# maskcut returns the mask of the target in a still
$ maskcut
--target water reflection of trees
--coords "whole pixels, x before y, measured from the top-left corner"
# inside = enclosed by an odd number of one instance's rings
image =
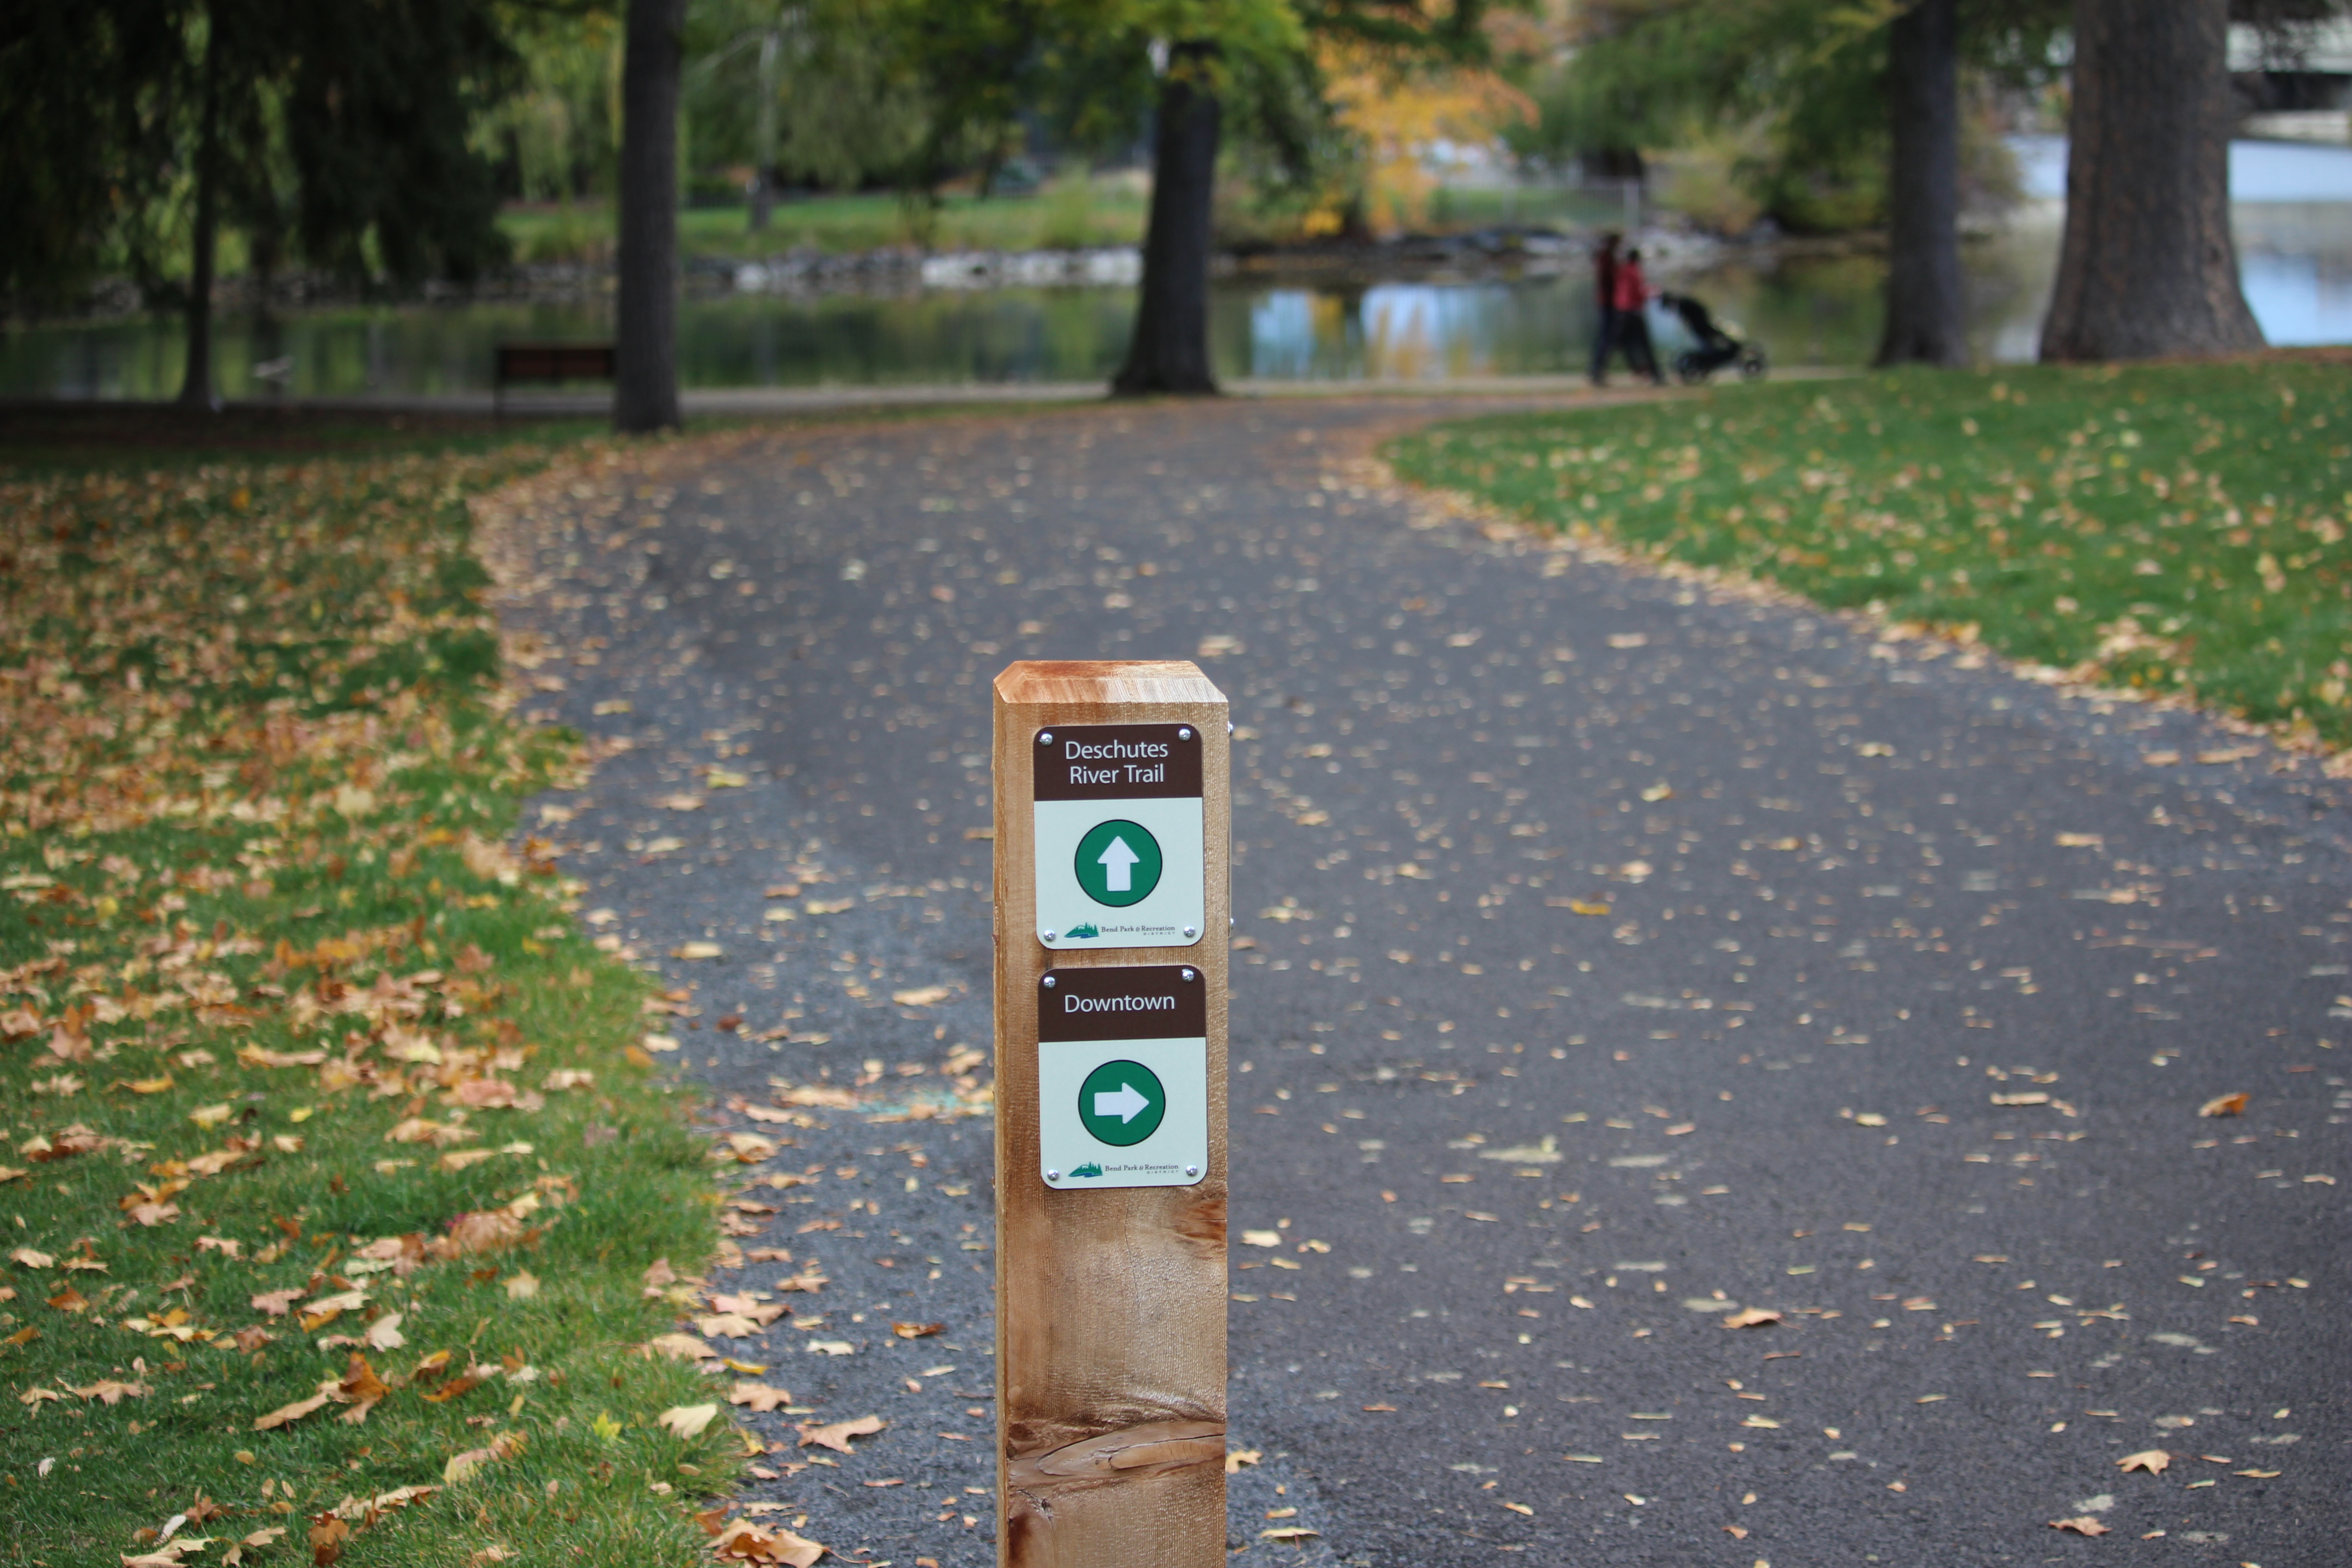
[[[688,387],[1104,380],[1120,362],[1134,310],[1132,289],[1077,287],[811,298],[768,294],[688,299],[681,314],[682,378]],[[1213,298],[1211,346],[1219,374],[1230,378],[1412,381],[1433,377],[1579,373],[1591,338],[1590,283],[1579,268],[1557,277],[1449,283],[1341,279],[1275,284],[1234,279]],[[264,395],[254,367],[291,355],[296,395],[427,395],[487,390],[491,344],[502,339],[600,339],[611,331],[604,305],[545,300],[452,306],[339,307],[222,317],[215,352],[224,390],[234,397]],[[1853,255],[1745,258],[1675,283],[1744,326],[1782,364],[1861,365],[1878,336],[1882,258]],[[2242,204],[2237,213],[2247,294],[2274,342],[2352,341],[2352,205],[2331,204]],[[169,397],[180,383],[180,325],[159,319],[32,325],[0,340],[0,395]],[[1982,360],[2030,359],[2055,261],[2055,224],[2023,223],[1967,248],[1972,350]]]

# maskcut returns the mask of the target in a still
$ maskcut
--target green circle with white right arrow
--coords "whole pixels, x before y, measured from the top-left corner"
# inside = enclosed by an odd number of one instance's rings
[[[1142,1142],[1158,1130],[1167,1111],[1167,1093],[1158,1076],[1139,1063],[1122,1059],[1103,1063],[1086,1077],[1078,1094],[1078,1115],[1087,1133],[1100,1142],[1126,1148]]]
[[[1157,839],[1146,829],[1133,821],[1116,819],[1097,825],[1083,836],[1074,857],[1074,872],[1082,890],[1095,902],[1120,909],[1138,903],[1153,892],[1162,876],[1163,856]]]

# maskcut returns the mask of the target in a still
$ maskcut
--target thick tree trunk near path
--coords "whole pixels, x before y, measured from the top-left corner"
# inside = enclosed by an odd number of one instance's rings
[[[1173,47],[1160,95],[1154,160],[1154,182],[1144,250],[1140,295],[1129,355],[1112,384],[1115,395],[1182,394],[1214,395],[1217,391],[1209,359],[1208,316],[1213,183],[1223,110],[1208,77],[1214,64],[1214,45],[1195,42]]]
[[[2260,347],[2264,340],[2242,295],[2228,208],[2228,140],[2234,121],[2225,51],[2230,0],[2076,0],[2067,210],[2058,277],[2040,346],[2043,361],[2097,361],[2239,352]]]
[[[679,274],[677,226],[678,120],[685,0],[628,0],[622,90],[623,131],[619,179],[614,425],[622,433],[642,433],[679,426],[677,350]]]
[[[1912,363],[1955,366],[1967,363],[1966,312],[1958,240],[1960,114],[1958,76],[1957,0],[1921,0],[1894,21],[1890,39],[1889,103],[1892,137],[1890,192],[1890,264],[1885,294],[1885,323],[1876,363],[1882,365]]]
[[[184,380],[177,400],[181,407],[217,412],[223,405],[215,386],[213,362],[213,295],[216,261],[220,174],[219,89],[221,42],[216,11],[208,19],[201,80],[197,142],[194,158],[195,208],[194,216],[192,268],[185,310],[186,333]]]

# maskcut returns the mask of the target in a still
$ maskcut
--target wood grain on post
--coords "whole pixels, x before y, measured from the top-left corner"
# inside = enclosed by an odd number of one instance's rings
[[[1213,1568],[1225,1561],[1226,1281],[1226,994],[1230,907],[1228,701],[1192,662],[1016,662],[994,681],[997,1321],[999,1426],[999,1563],[1008,1568]],[[1034,858],[1034,757],[1037,731],[1055,725],[1189,723],[1201,735],[1207,906],[1202,940],[1192,946],[1050,952],[1038,939]],[[1197,1184],[1086,1191],[1050,1189],[1041,1178],[1037,986],[1045,970],[1109,964],[1190,964],[1201,971],[1207,999],[1209,1164]]]

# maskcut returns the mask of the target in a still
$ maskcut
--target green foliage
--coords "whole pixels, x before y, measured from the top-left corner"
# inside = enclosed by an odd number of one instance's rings
[[[509,163],[519,193],[526,201],[545,202],[610,194],[614,187],[620,133],[617,108],[623,41],[616,16],[595,8],[576,15],[532,9],[519,13],[513,42],[522,62],[523,82],[514,92],[480,114],[474,128],[474,142],[486,157]]]
[[[990,197],[953,192],[925,206],[934,244],[947,248],[1022,250],[1060,246],[1133,245],[1142,237],[1146,203],[1134,182],[1109,175],[1090,177],[1076,172],[1059,176],[1037,195]],[[691,209],[679,215],[680,247],[685,255],[761,258],[800,248],[844,255],[909,243],[908,209],[902,198],[887,191],[791,199],[777,205],[767,231],[750,233],[741,206]],[[614,224],[610,205],[599,203],[568,209],[508,210],[500,219],[519,254],[537,259],[583,259],[610,253]]]
[[[102,266],[121,258],[105,241],[159,199],[165,186],[172,123],[157,88],[170,79],[182,57],[177,0],[106,0],[101,4],[12,5],[0,33],[0,293],[45,304],[69,298]]]
[[[772,114],[777,136],[775,171],[784,182],[846,191],[901,182],[910,174],[940,112],[910,47],[907,8],[899,0],[711,0],[689,13],[687,85],[688,142],[697,166],[757,165],[762,44],[773,36]]]
[[[311,264],[363,278],[381,270],[403,284],[436,271],[465,277],[502,258],[489,167],[468,142],[476,121],[520,80],[499,0],[392,0],[368,8],[301,0],[90,0],[85,5],[17,7],[38,21],[0,36],[0,110],[10,155],[0,163],[0,191],[10,216],[0,232],[0,287],[55,299],[101,268],[120,268],[156,291],[179,273],[185,211],[202,181],[213,180],[227,220],[248,232],[256,257],[274,263],[290,239]]]
[[[1508,133],[1517,153],[1529,162],[1564,168],[1590,157],[1630,163],[1635,150],[1660,158],[1669,171],[1666,196],[1726,226],[1763,213],[1795,231],[1851,228],[1881,222],[1885,200],[1887,31],[1901,0],[1822,5],[1811,0],[1606,0],[1584,11],[1586,36],[1570,60],[1528,84],[1543,111],[1538,124]],[[1962,67],[1969,92],[1979,99],[1993,84],[2024,85],[2050,75],[2049,41],[2068,13],[2061,0],[1962,0]],[[1979,134],[1973,161],[1985,188],[2000,184],[2000,165],[1984,151],[1993,139]]]
[[[1335,115],[1320,42],[1337,42],[1368,51],[1399,70],[1482,61],[1488,52],[1482,0],[1459,0],[1444,6],[1406,0],[1065,0],[1045,7],[1036,89],[1061,135],[1082,147],[1133,146],[1150,123],[1171,40],[1199,40],[1209,47],[1184,58],[1209,79],[1222,100],[1223,144],[1215,222],[1222,238],[1237,243],[1292,235],[1306,214],[1330,203],[1332,190],[1360,190],[1366,163],[1365,148]]]
[[[1057,179],[1042,193],[1043,221],[1037,235],[1043,247],[1074,249],[1095,244],[1094,183],[1081,174]]]
[[[404,284],[436,272],[467,280],[506,254],[495,223],[498,201],[490,168],[467,143],[474,119],[520,85],[519,63],[490,0],[410,0],[366,8],[294,0],[294,58],[285,83],[285,118],[300,242],[312,263],[352,276],[364,276],[373,261]]]
[[[1391,455],[1409,478],[1466,490],[1550,528],[1608,538],[1646,552],[1774,581],[1832,607],[1868,605],[2088,679],[2205,703],[2342,746],[2352,744],[2352,545],[2343,474],[2352,457],[2352,395],[2338,363],[2277,357],[2237,363],[2094,369],[2014,368],[1985,375],[1910,371],[1838,384],[1726,389],[1700,399],[1584,414],[1508,416],[1446,426],[1398,443]]]

